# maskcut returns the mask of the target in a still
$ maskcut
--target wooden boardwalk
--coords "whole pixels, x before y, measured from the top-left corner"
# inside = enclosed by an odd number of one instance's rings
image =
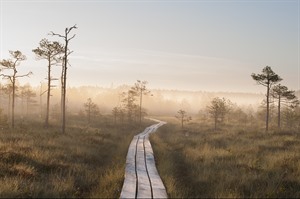
[[[125,174],[125,178],[120,198],[167,198],[167,194],[165,188],[156,168],[155,163],[153,152],[149,139],[149,134],[154,132],[161,126],[166,123],[161,121],[152,119],[158,123],[146,128],[143,132],[135,136],[132,141],[129,147],[126,162]]]

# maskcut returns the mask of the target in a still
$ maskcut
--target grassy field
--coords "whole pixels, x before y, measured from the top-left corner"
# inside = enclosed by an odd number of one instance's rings
[[[151,141],[154,151],[157,166],[162,179],[166,187],[169,197],[185,198],[189,197],[196,198],[222,198],[226,197],[233,198],[272,198],[276,197],[285,198],[300,198],[300,133],[276,132],[266,133],[257,129],[250,130],[231,128],[228,127],[216,132],[211,130],[211,126],[200,125],[196,123],[191,124],[183,131],[178,125],[171,122],[161,127],[156,134],[151,134]]]
[[[140,128],[134,127],[117,127],[113,125],[101,124],[95,128],[85,127],[85,128],[74,126],[68,128],[66,134],[61,134],[59,128],[54,126],[48,129],[44,129],[40,123],[27,123],[13,130],[0,130],[0,197],[39,197],[66,197],[70,198],[87,197],[104,197],[117,198],[120,194],[124,178],[124,173],[127,150],[133,135],[141,132],[147,124]]]

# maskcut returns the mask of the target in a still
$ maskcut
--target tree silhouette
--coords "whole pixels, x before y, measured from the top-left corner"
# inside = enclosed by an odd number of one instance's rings
[[[184,123],[189,121],[193,119],[189,116],[187,116],[187,114],[185,110],[180,109],[177,113],[177,115],[175,117],[180,120],[181,124],[181,128],[183,129],[184,125]]]
[[[299,104],[299,100],[297,98],[295,94],[295,91],[288,90],[288,88],[287,87],[280,84],[274,86],[271,92],[272,97],[278,100],[278,128],[282,127],[281,126],[281,104],[287,105],[292,107],[292,108],[298,105]]]
[[[136,92],[131,89],[126,92],[123,92],[122,95],[123,99],[121,100],[123,104],[123,105],[127,111],[127,115],[128,123],[129,124],[133,121],[134,117],[134,112],[136,107],[135,100],[136,102],[135,96],[136,98]]]
[[[267,107],[266,120],[266,130],[268,133],[269,127],[269,114],[270,106],[269,108],[270,102],[270,91],[273,85],[281,81],[282,79],[275,73],[273,71],[270,66],[266,66],[262,71],[262,74],[258,74],[252,73],[251,76],[257,83],[266,87],[267,87],[266,102]]]
[[[48,39],[42,39],[39,44],[39,45],[40,46],[35,49],[33,49],[33,51],[36,55],[39,60],[43,59],[47,60],[48,64],[48,74],[46,79],[48,80],[47,95],[47,99],[45,123],[45,127],[49,127],[49,115],[50,105],[51,87],[53,87],[53,85],[51,85],[52,80],[57,80],[51,76],[51,67],[61,62],[61,54],[64,53],[64,49],[63,45],[56,41],[52,42],[47,40]]]
[[[230,110],[230,106],[231,102],[228,100],[227,100],[224,98],[220,99],[222,98],[215,97],[211,102],[211,105],[207,106],[209,114],[211,115],[214,121],[214,129],[217,130],[218,124],[223,122],[226,115]]]
[[[21,53],[21,52],[17,50],[18,51],[9,51],[10,55],[11,55],[12,59],[2,59],[4,60],[0,61],[0,65],[2,65],[4,70],[9,70],[10,72],[10,74],[1,74],[2,77],[10,80],[10,81],[12,85],[12,116],[11,120],[12,128],[14,128],[14,124],[15,116],[14,111],[15,113],[15,106],[16,88],[16,80],[19,78],[23,77],[27,77],[32,74],[32,72],[22,75],[17,75],[17,67],[20,63],[22,61],[26,60],[26,56]]]
[[[151,92],[146,88],[147,81],[136,80],[138,81],[135,84],[131,89],[133,91],[134,91],[139,98],[140,105],[139,106],[139,123],[141,126],[142,112],[142,101],[143,95],[147,95]]]
[[[119,114],[119,107],[115,107],[112,109],[112,114],[114,119],[114,123],[116,126],[117,122],[117,118]]]
[[[92,123],[91,122],[91,118],[97,116],[99,114],[99,110],[98,106],[94,103],[92,102],[91,98],[88,98],[86,103],[84,103],[85,110],[87,115],[88,120],[88,124]]]
[[[31,105],[37,102],[37,101],[32,99],[32,98],[37,96],[35,92],[34,92],[30,86],[31,85],[26,85],[22,87],[21,86],[21,91],[22,105],[25,98],[26,102],[26,116],[28,117],[30,105]],[[22,114],[23,112],[23,107],[22,109]]]
[[[62,114],[62,132],[65,133],[66,119],[66,87],[67,71],[68,61],[68,57],[72,52],[73,51],[69,51],[68,46],[69,42],[75,37],[75,33],[73,36],[69,37],[70,32],[74,29],[78,29],[76,25],[73,26],[65,29],[65,34],[63,35],[52,32],[50,34],[53,36],[57,36],[63,38],[65,42],[64,51],[63,61],[61,79],[61,92]]]

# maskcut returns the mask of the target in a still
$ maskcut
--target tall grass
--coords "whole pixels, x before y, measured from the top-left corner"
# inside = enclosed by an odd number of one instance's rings
[[[121,128],[110,125],[98,125],[97,128],[85,127],[85,128],[74,126],[68,128],[65,134],[61,134],[59,127],[52,126],[50,129],[44,129],[41,124],[29,123],[22,124],[22,128],[11,130],[0,130],[0,197],[39,197],[52,197],[56,198],[61,197],[75,198],[82,197],[90,197],[101,198],[105,197],[114,198],[119,197],[123,182],[127,150],[133,135],[138,133],[143,130],[144,126],[139,128],[135,127],[125,127]]]
[[[158,170],[165,185],[169,196],[173,198],[175,197],[186,198],[186,197],[199,198],[207,197],[222,198],[226,197],[233,198],[272,198],[276,197],[285,198],[300,198],[300,133],[277,132],[267,133],[261,132],[257,129],[236,129],[233,127],[228,127],[216,132],[211,130],[211,127],[194,123],[190,125],[188,129],[181,130],[179,126],[170,123],[161,127],[156,134],[151,134],[151,140],[155,155]]]

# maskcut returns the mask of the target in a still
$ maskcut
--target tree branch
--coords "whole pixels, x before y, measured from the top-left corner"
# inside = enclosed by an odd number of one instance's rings
[[[52,30],[48,35],[54,36],[58,36],[64,38],[65,40],[66,37],[61,35],[61,34],[54,33]]]
[[[15,76],[15,78],[24,77],[28,76],[26,77],[28,77],[33,74],[31,71],[30,72],[24,75]]]

